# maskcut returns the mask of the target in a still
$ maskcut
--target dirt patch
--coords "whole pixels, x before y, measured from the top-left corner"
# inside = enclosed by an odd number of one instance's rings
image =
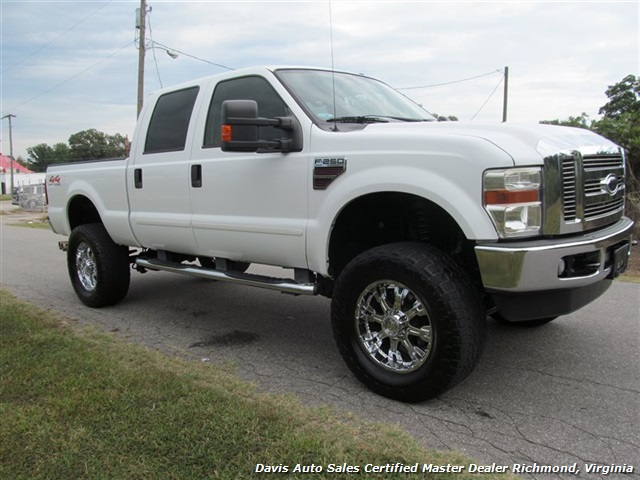
[[[46,222],[47,214],[46,210],[39,209],[34,211],[24,210],[17,205],[13,205],[8,199],[4,201],[0,201],[0,216],[8,220],[12,223],[33,222]]]

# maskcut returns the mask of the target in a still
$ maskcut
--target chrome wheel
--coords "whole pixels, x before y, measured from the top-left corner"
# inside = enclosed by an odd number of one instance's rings
[[[477,363],[484,343],[486,324],[481,302],[472,285],[453,260],[433,246],[414,242],[399,242],[371,248],[351,260],[338,276],[333,290],[332,303],[332,325],[337,345],[346,363],[359,380],[376,393],[398,400],[414,402],[433,398],[454,386],[467,376]]]
[[[433,343],[433,334],[431,322],[424,304],[413,291],[401,283],[388,280],[381,280],[367,286],[357,300],[355,320],[358,339],[361,346],[372,361],[387,370],[397,373],[410,373],[421,367],[429,357]]]
[[[123,299],[127,293],[130,283],[129,252],[127,247],[118,245],[113,241],[102,224],[98,223],[80,225],[74,228],[70,234],[67,253],[67,266],[73,288],[78,297],[85,305],[96,308],[112,305]]]
[[[92,291],[96,288],[97,280],[97,267],[94,253],[91,247],[87,243],[82,243],[78,246],[75,257],[77,276],[83,288],[88,291]]]

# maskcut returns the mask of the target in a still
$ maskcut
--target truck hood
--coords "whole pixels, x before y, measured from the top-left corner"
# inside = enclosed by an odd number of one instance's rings
[[[527,165],[542,164],[545,157],[562,152],[578,150],[582,152],[617,152],[620,147],[603,137],[585,129],[542,124],[512,124],[508,123],[492,124],[453,122],[423,122],[419,123],[400,123],[370,124],[365,130],[372,134],[384,132],[388,134],[395,131],[399,134],[421,137],[432,134],[441,135],[463,136],[484,139],[507,153],[513,160],[515,165]]]

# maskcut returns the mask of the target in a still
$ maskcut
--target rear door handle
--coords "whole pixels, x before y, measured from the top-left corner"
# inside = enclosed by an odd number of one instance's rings
[[[201,188],[202,186],[202,166],[198,164],[194,164],[196,165],[191,165],[191,183],[192,187],[197,188]]]
[[[143,187],[142,174],[142,169],[137,167],[134,171],[134,186],[136,189],[140,189]]]

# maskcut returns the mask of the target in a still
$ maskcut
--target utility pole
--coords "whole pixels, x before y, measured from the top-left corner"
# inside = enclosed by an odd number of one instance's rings
[[[11,119],[17,117],[12,114],[8,114],[1,118],[3,119],[7,118],[9,122],[9,134],[10,156],[9,154],[10,160],[10,194],[13,195],[14,183],[14,164],[13,166],[14,160],[13,152],[12,135],[12,123]]]
[[[509,71],[509,67],[505,65],[504,76],[504,84],[503,107],[503,113],[502,122],[506,122],[507,120],[507,115],[508,95],[508,91]]]
[[[141,0],[138,15],[136,27],[139,29],[139,47],[138,70],[137,99],[137,115],[138,117],[143,106],[144,86],[144,78],[145,46],[146,38],[145,40],[146,21],[147,7],[146,0]]]

